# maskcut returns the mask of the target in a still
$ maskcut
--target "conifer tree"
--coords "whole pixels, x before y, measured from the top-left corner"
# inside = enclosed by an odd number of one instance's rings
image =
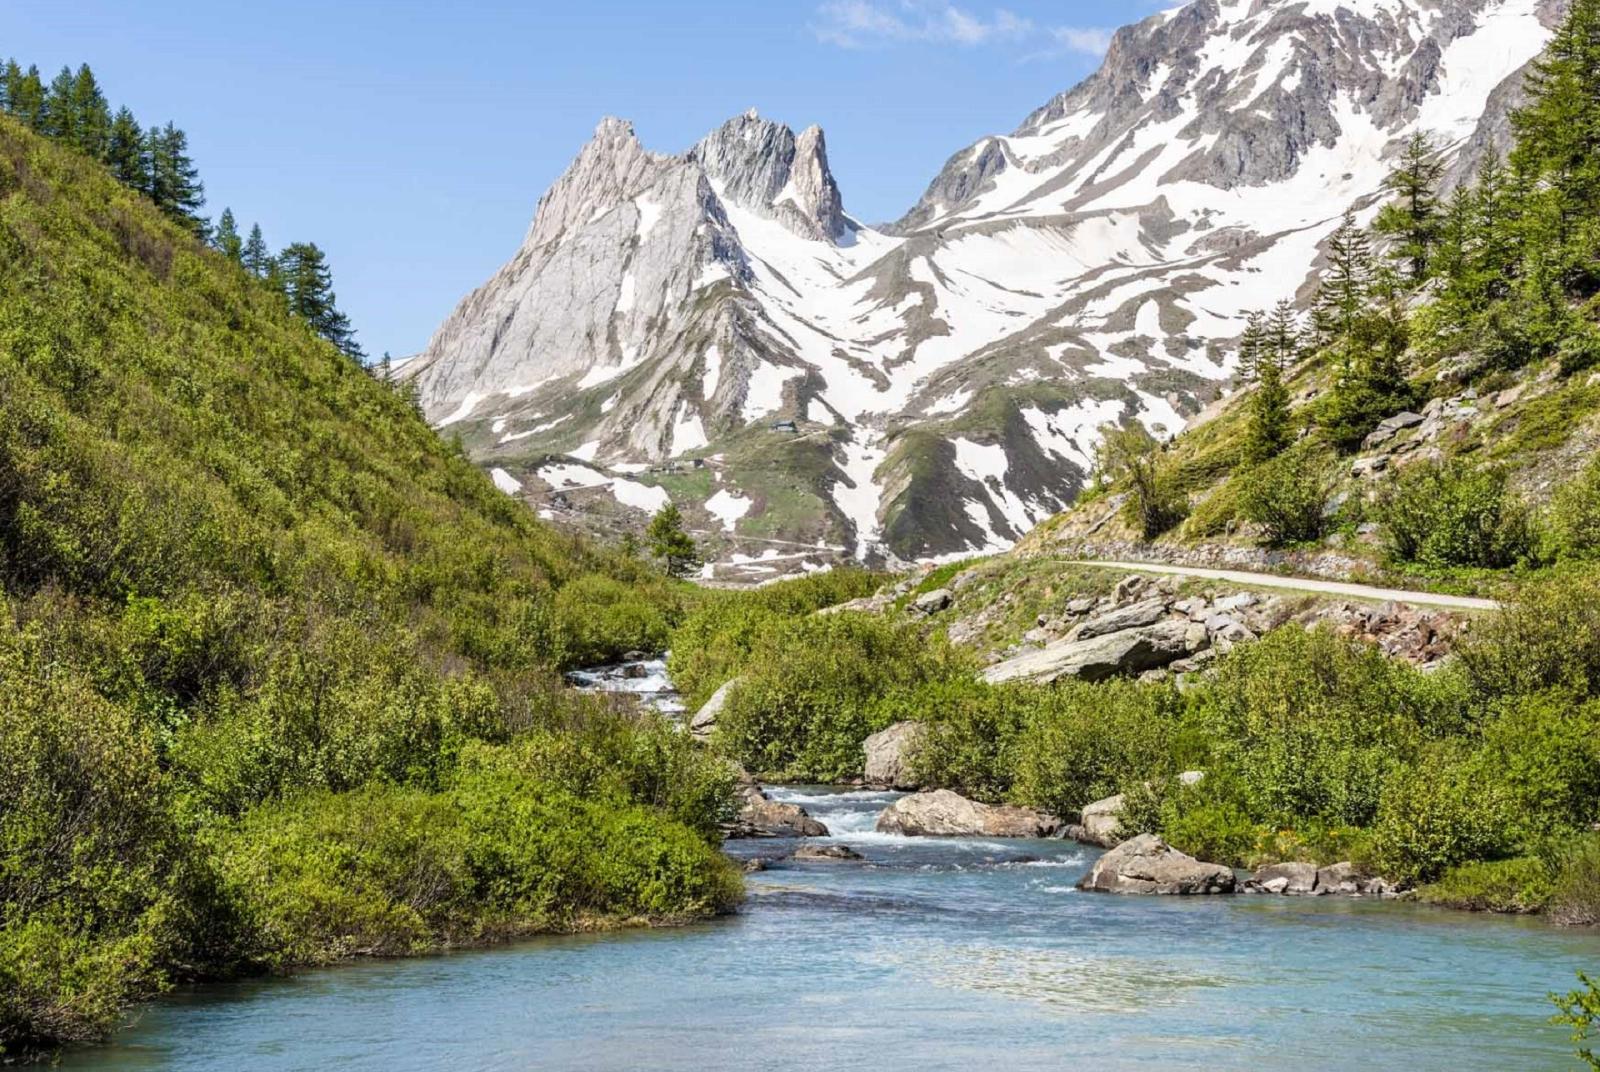
[[[1323,343],[1339,345],[1344,352],[1341,356],[1348,360],[1350,348],[1358,339],[1362,319],[1366,312],[1373,267],[1369,241],[1363,229],[1357,225],[1353,211],[1349,211],[1330,239],[1327,253],[1328,267],[1320,287],[1316,303],[1319,332],[1325,335]]]
[[[338,309],[325,254],[313,243],[292,243],[283,250],[277,260],[283,288],[291,311],[304,319],[323,337],[353,359],[360,361],[365,355],[357,343],[347,316]]]
[[[204,237],[208,225],[198,212],[204,204],[204,188],[198,176],[198,171],[189,155],[186,134],[169,121],[163,128],[151,128],[145,138],[150,171],[149,193],[153,201],[171,218],[185,225],[199,237]]]
[[[1246,382],[1254,382],[1258,376],[1258,365],[1264,340],[1264,314],[1260,311],[1252,311],[1247,314],[1246,325],[1239,344],[1239,377]]]
[[[22,71],[14,58],[10,58],[4,64],[0,64],[0,111],[8,115],[13,113],[12,100],[13,88],[20,79]]]
[[[225,207],[222,213],[213,238],[214,244],[217,249],[235,263],[242,263],[244,243],[237,229],[236,220],[230,208]]]
[[[241,253],[241,263],[249,270],[258,276],[265,277],[268,273],[273,261],[270,251],[264,239],[260,224],[253,224]]]
[[[107,101],[88,65],[83,63],[73,77],[71,93],[71,106],[74,130],[72,144],[81,151],[97,160],[107,160],[112,119]]]
[[[8,113],[37,132],[45,133],[45,89],[36,66],[30,66],[25,72],[14,60],[8,63],[5,76],[6,84],[5,94]]]
[[[106,154],[107,166],[115,178],[132,189],[148,193],[150,185],[149,163],[146,154],[146,141],[142,130],[130,110],[124,107],[119,109],[111,123]]]
[[[69,144],[76,144],[76,114],[74,106],[74,95],[75,81],[73,73],[69,67],[63,66],[47,88],[44,95],[41,132]]]
[[[1393,241],[1393,256],[1407,265],[1411,280],[1415,285],[1424,282],[1429,274],[1430,259],[1439,236],[1439,184],[1444,168],[1437,146],[1427,134],[1415,133],[1408,142],[1399,165],[1386,180],[1384,188],[1396,198],[1381,210],[1375,223],[1375,230]]]
[[[1245,458],[1252,463],[1265,462],[1281,453],[1292,443],[1290,399],[1284,376],[1298,350],[1298,318],[1291,303],[1282,300],[1267,318],[1255,313],[1257,337],[1254,369],[1255,391],[1248,402],[1249,421],[1245,444]]]
[[[681,513],[674,503],[668,501],[653,517],[647,528],[646,537],[653,555],[663,561],[667,573],[673,577],[684,577],[700,565],[702,560],[693,539],[685,529]]]

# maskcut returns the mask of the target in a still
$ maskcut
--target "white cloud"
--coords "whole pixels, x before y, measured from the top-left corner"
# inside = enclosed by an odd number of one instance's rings
[[[1102,56],[1110,40],[1110,31],[1093,28],[1040,25],[1031,19],[999,7],[986,15],[934,0],[829,0],[818,7],[812,29],[819,40],[844,48],[855,49],[909,42],[946,44],[969,47],[997,44],[1047,45],[1032,55],[1074,52]]]

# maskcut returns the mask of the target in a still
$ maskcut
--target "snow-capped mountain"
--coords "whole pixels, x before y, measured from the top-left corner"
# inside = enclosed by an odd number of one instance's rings
[[[1013,135],[989,137],[955,155],[904,219],[876,230],[846,214],[819,129],[792,130],[747,112],[679,156],[645,151],[629,124],[609,118],[547,195],[517,256],[458,307],[419,357],[406,365],[431,419],[458,431],[506,490],[527,493],[549,511],[614,523],[673,498],[736,561],[760,571],[830,556],[922,558],[1005,546],[1071,501],[1086,478],[1100,426],[1130,419],[1171,434],[1232,376],[1230,345],[1248,310],[1305,294],[1319,247],[1348,208],[1374,213],[1393,157],[1412,131],[1431,131],[1466,167],[1500,143],[1524,66],[1541,50],[1560,14],[1561,0],[1199,0],[1117,32],[1101,70],[1028,117]]]

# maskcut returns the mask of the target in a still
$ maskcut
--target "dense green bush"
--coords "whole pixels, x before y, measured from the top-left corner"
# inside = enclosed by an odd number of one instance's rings
[[[1537,583],[1524,585],[1510,604],[1477,625],[1460,650],[1460,659],[1475,692],[1487,698],[1532,694],[1553,689],[1567,690],[1576,700],[1600,694],[1600,571],[1565,571]]]
[[[920,629],[872,615],[841,613],[774,621],[759,631],[752,645],[748,666],[719,719],[714,741],[750,769],[798,780],[835,781],[861,773],[863,739],[887,724],[876,706],[887,695],[971,670],[971,664],[955,650],[926,638]]]
[[[885,582],[885,576],[855,568],[842,568],[744,591],[704,593],[698,605],[672,633],[669,667],[674,683],[692,708],[701,705],[721,685],[735,675],[748,659],[758,631],[771,621],[805,616],[826,608],[871,594]]]
[[[1564,925],[1600,925],[1600,837],[1587,835],[1567,842],[1558,842],[1549,854],[1553,859],[1556,872],[1550,903],[1550,913],[1553,920]]]
[[[1310,446],[1300,446],[1248,472],[1240,506],[1244,516],[1261,527],[1263,540],[1268,546],[1279,547],[1293,543],[1316,540],[1323,535],[1327,522],[1324,512],[1329,490],[1324,461]]]
[[[1414,763],[1398,770],[1385,788],[1372,833],[1370,862],[1386,877],[1404,884],[1432,881],[1457,864],[1502,855],[1511,845],[1509,803],[1496,784],[1483,782],[1481,769],[1458,743],[1428,746]]]
[[[1580,474],[1559,489],[1549,509],[1549,557],[1561,559],[1590,560],[1600,556],[1600,457],[1589,463]]]
[[[1533,545],[1529,511],[1508,487],[1507,473],[1498,469],[1476,467],[1460,459],[1444,463],[1421,463],[1404,468],[1386,489],[1377,511],[1385,529],[1389,552],[1397,561],[1432,568],[1465,567],[1502,568],[1513,566],[1529,555]]]
[[[1016,742],[1016,776],[1013,795],[1017,801],[1070,816],[1086,805],[1149,778],[1177,772],[1171,768],[1180,703],[1178,693],[1169,686],[1116,681],[1095,685],[1069,681],[1052,688],[1032,690],[1027,713]]]
[[[1553,877],[1547,861],[1537,856],[1522,856],[1504,860],[1470,862],[1453,866],[1436,881],[1420,888],[1418,898],[1427,903],[1471,911],[1524,914],[1542,912],[1549,905],[1553,889]]]

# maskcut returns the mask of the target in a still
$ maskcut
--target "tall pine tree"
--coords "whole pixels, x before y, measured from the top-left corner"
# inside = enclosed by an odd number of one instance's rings
[[[213,240],[216,248],[235,263],[242,263],[244,243],[237,229],[236,220],[230,208],[224,208],[215,232]]]
[[[70,68],[64,65],[49,85],[44,96],[42,133],[72,145],[76,145],[76,111],[74,105],[75,78]]]
[[[45,101],[46,91],[36,66],[31,66],[24,71],[13,59],[7,65],[5,73],[5,96],[8,113],[37,132],[45,133]]]
[[[1340,226],[1330,238],[1327,253],[1328,265],[1318,291],[1315,323],[1320,345],[1339,347],[1341,360],[1348,360],[1359,337],[1363,318],[1366,314],[1373,269],[1370,241],[1351,212],[1347,212]]]
[[[164,127],[151,129],[146,136],[146,150],[150,167],[149,195],[159,208],[171,218],[183,224],[199,237],[204,237],[208,228],[206,221],[198,214],[205,201],[203,185],[198,176],[198,171],[189,155],[186,134],[169,121]]]
[[[315,243],[292,243],[283,250],[277,260],[282,286],[291,311],[303,318],[323,337],[353,359],[359,361],[365,356],[356,339],[347,316],[338,309],[326,256]]]
[[[111,121],[106,157],[106,163],[113,176],[132,189],[148,193],[150,186],[150,170],[147,155],[147,144],[142,129],[129,109],[122,107]]]
[[[1427,134],[1415,133],[1408,142],[1399,165],[1386,180],[1384,189],[1396,198],[1381,210],[1375,223],[1375,231],[1393,241],[1392,255],[1406,265],[1412,282],[1419,285],[1428,278],[1431,257],[1438,242],[1440,226],[1439,183],[1444,170],[1444,164],[1437,146]]]
[[[245,267],[256,275],[265,278],[275,261],[264,239],[260,224],[253,224],[241,254],[241,261]]]
[[[1285,380],[1285,374],[1297,355],[1299,334],[1298,317],[1289,301],[1281,301],[1267,318],[1258,313],[1253,314],[1255,332],[1253,369],[1252,374],[1256,386],[1248,405],[1249,422],[1245,440],[1245,458],[1252,463],[1260,463],[1272,459],[1289,447],[1293,439],[1289,393]]]
[[[108,103],[89,66],[83,63],[73,77],[71,95],[74,129],[72,144],[81,151],[97,160],[105,161],[108,156],[112,119]]]

